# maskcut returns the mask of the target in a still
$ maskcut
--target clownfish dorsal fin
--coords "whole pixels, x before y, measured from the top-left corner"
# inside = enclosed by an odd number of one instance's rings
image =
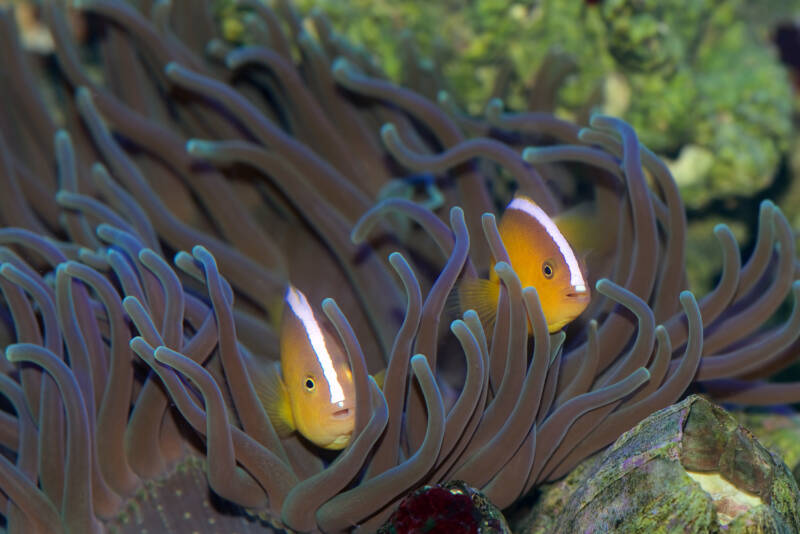
[[[267,308],[268,322],[275,332],[279,332],[283,311],[285,307],[285,301],[283,295],[278,296],[273,296],[267,299]]]
[[[262,369],[258,371],[258,375],[254,381],[254,388],[277,434],[282,437],[290,435],[296,428],[290,405],[288,392],[280,373],[280,364],[276,362],[271,362]]]
[[[616,237],[616,231],[609,232],[607,225],[599,224],[596,206],[594,202],[587,201],[576,205],[556,215],[553,220],[558,228],[575,251],[585,259],[589,252],[602,253],[613,247]]]
[[[486,331],[489,332],[493,329],[496,316],[497,304],[499,296],[499,285],[495,282],[484,279],[475,278],[462,281],[458,289],[458,301],[461,314],[470,309],[474,310],[478,315]]]
[[[381,390],[383,390],[384,382],[385,384],[386,372],[386,368],[385,368],[372,375],[378,386]]]

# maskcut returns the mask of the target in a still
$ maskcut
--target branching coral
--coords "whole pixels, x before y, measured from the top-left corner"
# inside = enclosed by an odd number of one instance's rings
[[[653,411],[672,403],[690,387],[704,388],[718,400],[755,404],[797,401],[799,385],[763,383],[762,379],[796,359],[799,307],[782,326],[764,326],[790,292],[800,297],[793,240],[785,218],[771,203],[762,204],[758,245],[742,268],[735,239],[724,225],[714,230],[722,247],[723,273],[716,289],[698,301],[683,285],[684,212],[669,170],[618,119],[596,117],[585,131],[543,113],[508,114],[494,101],[483,118],[464,117],[382,79],[344,44],[319,27],[320,42],[311,40],[286,2],[273,8],[243,0],[259,18],[249,18],[262,44],[229,50],[205,12],[182,2],[143,2],[139,8],[109,0],[79,2],[96,19],[95,48],[76,45],[55,0],[44,7],[56,44],[58,71],[51,83],[58,113],[43,103],[32,60],[21,51],[8,12],[0,16],[1,95],[9,104],[0,116],[0,220],[0,277],[5,355],[0,390],[7,401],[0,412],[3,512],[10,532],[78,532],[263,527],[253,515],[297,531],[374,531],[406,492],[422,484],[461,478],[504,508],[538,484],[557,478]],[[261,368],[276,358],[275,309],[288,279],[320,304],[347,353],[355,382],[357,414],[353,441],[333,459],[296,437],[278,438],[253,389]],[[535,288],[523,288],[507,258],[493,212],[508,199],[507,182],[532,196],[552,214],[584,195],[597,205],[597,222],[617,234],[613,251],[590,257],[589,270],[597,291],[588,311],[564,332],[549,336]],[[496,325],[486,333],[474,311],[450,321],[445,302],[460,278],[482,275],[492,267],[502,282]],[[425,207],[406,172],[427,173],[438,200]],[[224,507],[206,500],[206,490],[183,485],[199,465]],[[368,374],[387,367],[383,390]],[[417,222],[409,227],[390,212]]]

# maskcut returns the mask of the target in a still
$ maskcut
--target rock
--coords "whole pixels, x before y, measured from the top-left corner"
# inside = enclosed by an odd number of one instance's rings
[[[777,408],[763,409],[756,411],[738,411],[733,413],[741,424],[751,430],[761,443],[781,456],[786,464],[795,472],[800,472],[800,415],[787,408]]]
[[[779,456],[764,447],[726,411],[701,397],[691,396],[682,402],[655,413],[624,434],[604,453],[588,460],[562,481],[547,488],[529,517],[515,530],[526,534],[552,532],[567,534],[608,532],[623,533],[647,532],[704,533],[787,533],[800,531],[800,491],[789,469]]]

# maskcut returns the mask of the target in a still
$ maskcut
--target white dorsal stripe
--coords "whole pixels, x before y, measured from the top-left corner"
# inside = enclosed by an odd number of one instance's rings
[[[312,347],[314,353],[321,367],[329,387],[331,403],[344,402],[344,393],[333,364],[332,358],[327,348],[326,342],[319,324],[304,294],[290,285],[286,295],[286,301],[292,311],[302,323]]]
[[[523,212],[529,215],[542,225],[547,233],[555,243],[565,261],[570,274],[570,284],[578,291],[586,291],[586,286],[577,259],[571,247],[551,218],[537,205],[529,199],[522,197],[517,197],[512,200],[506,209],[515,209]]]

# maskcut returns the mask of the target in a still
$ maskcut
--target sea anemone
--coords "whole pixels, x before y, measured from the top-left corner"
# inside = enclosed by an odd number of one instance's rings
[[[0,92],[5,106],[0,118],[0,280],[3,347],[0,421],[2,510],[10,532],[256,531],[271,525],[299,531],[375,531],[407,492],[424,485],[458,479],[480,490],[499,507],[507,507],[543,481],[556,479],[648,415],[696,387],[721,401],[756,405],[800,400],[799,385],[766,383],[764,378],[794,362],[800,330],[794,244],[788,222],[772,203],[762,203],[757,244],[743,267],[736,241],[725,225],[715,228],[723,258],[719,285],[699,301],[684,288],[684,208],[668,170],[621,120],[597,116],[586,130],[543,113],[504,113],[501,101],[491,101],[484,117],[467,117],[455,110],[443,92],[439,106],[408,89],[391,84],[316,17],[312,36],[287,2],[239,1],[255,44],[229,50],[208,11],[189,1],[124,3],[111,0],[77,2],[90,21],[87,40],[80,45],[70,33],[65,8],[50,0],[43,9],[55,43],[55,63],[38,62],[21,50],[10,13],[0,12]],[[345,347],[353,373],[357,400],[354,439],[334,457],[295,436],[279,438],[255,393],[253,369],[277,359],[276,306],[289,280],[319,304]],[[598,224],[616,234],[610,252],[590,256],[588,269],[598,291],[587,311],[564,331],[549,336],[535,288],[522,287],[506,255],[493,215],[515,190],[526,192],[552,215],[583,198],[595,202]],[[491,267],[502,281],[495,328],[487,333],[473,310],[453,319],[447,302],[460,277],[482,276]],[[783,325],[768,322],[791,291],[796,304]],[[386,367],[383,389],[369,375]]]

